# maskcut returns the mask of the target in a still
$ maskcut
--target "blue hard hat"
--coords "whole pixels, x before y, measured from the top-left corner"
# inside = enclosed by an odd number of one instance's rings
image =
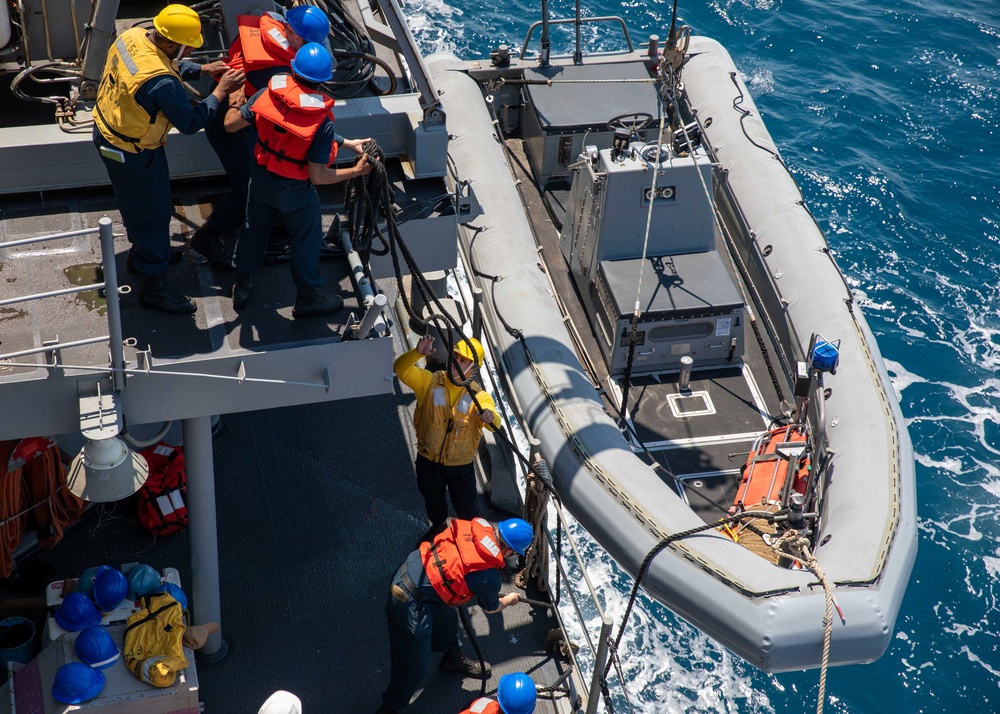
[[[324,82],[329,80],[333,73],[333,60],[326,48],[318,43],[310,42],[299,49],[291,63],[291,68],[295,74],[307,80],[315,82]]]
[[[134,567],[128,572],[127,577],[128,588],[127,597],[132,600],[138,600],[141,596],[161,591],[161,578],[160,573],[150,566],[145,564],[141,564]]]
[[[285,15],[286,19],[294,32],[310,43],[321,43],[328,38],[330,30],[330,24],[328,16],[319,8],[309,5],[298,5],[288,10]]]
[[[498,530],[500,535],[509,547],[523,556],[532,541],[534,536],[532,526],[523,520],[518,518],[503,520],[498,525]]]
[[[93,597],[94,586],[94,582],[99,569],[98,567],[91,567],[83,571],[80,576],[76,588],[76,590],[83,593],[89,597]]]
[[[178,586],[168,582],[161,585],[161,590],[175,599],[180,605],[182,610],[188,610],[188,600],[184,591]]]
[[[89,666],[78,662],[70,662],[60,667],[55,675],[51,690],[53,698],[62,703],[77,704],[90,700],[102,690],[106,681],[104,673]]]
[[[537,694],[535,685],[532,679],[524,673],[506,674],[500,678],[497,692],[499,705],[504,714],[533,714],[535,707]]]
[[[113,611],[124,599],[129,589],[129,585],[125,575],[117,569],[110,566],[100,566],[94,581],[93,598],[99,608],[105,612]]]
[[[120,657],[121,653],[113,638],[104,626],[90,626],[79,633],[74,645],[75,651],[80,660],[91,667],[102,670],[114,664]]]
[[[69,631],[79,631],[91,626],[99,624],[102,618],[102,614],[87,596],[79,592],[72,592],[64,598],[62,603],[54,615],[56,622],[62,629]]]

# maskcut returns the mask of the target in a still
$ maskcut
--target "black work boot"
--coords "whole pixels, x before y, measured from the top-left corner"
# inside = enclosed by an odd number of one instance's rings
[[[251,273],[238,272],[234,286],[232,295],[234,308],[239,309],[246,306],[253,288],[253,279]]]
[[[481,668],[479,662],[466,656],[462,650],[455,650],[457,651],[445,653],[440,664],[441,671],[458,673],[466,676],[482,678],[490,676],[491,671],[491,667],[489,663],[484,662],[484,667]]]
[[[189,297],[173,292],[168,288],[165,275],[154,276],[144,275],[141,280],[139,291],[139,301],[142,306],[151,309],[174,314],[190,314],[196,312],[196,305]]]
[[[176,246],[171,246],[167,264],[173,265],[179,262],[183,256],[183,248]],[[135,263],[134,252],[134,248],[131,247],[127,255],[126,264],[127,271],[132,274],[138,273]]]
[[[232,262],[233,258],[232,251],[226,244],[221,234],[209,230],[204,226],[195,231],[189,247],[204,256],[213,267],[223,270],[233,270]]]
[[[310,317],[328,314],[339,311],[343,306],[344,302],[341,297],[318,292],[315,288],[298,288],[297,296],[292,313],[294,318]]]

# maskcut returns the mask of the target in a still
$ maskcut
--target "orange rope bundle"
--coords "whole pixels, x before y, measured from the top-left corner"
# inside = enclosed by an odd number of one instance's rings
[[[0,577],[6,578],[10,576],[14,567],[13,554],[21,542],[23,531],[23,514],[21,513],[23,476],[21,467],[9,473],[6,466],[19,440],[0,442],[0,471],[4,473],[2,488],[0,492]]]
[[[39,540],[37,545],[46,549],[51,548],[62,539],[65,527],[79,519],[88,504],[70,492],[66,487],[66,472],[57,447],[53,446],[9,472],[10,459],[21,440],[0,441],[0,470],[3,474],[2,490],[0,490],[0,577],[5,578],[11,575],[14,565],[13,555],[21,542],[28,513],[32,514]]]

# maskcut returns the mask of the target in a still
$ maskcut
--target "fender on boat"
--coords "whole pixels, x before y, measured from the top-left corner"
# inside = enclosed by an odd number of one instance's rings
[[[829,664],[838,665],[875,661],[886,649],[916,553],[915,496],[912,449],[875,342],[857,308],[848,310],[845,281],[828,255],[823,235],[802,206],[800,192],[779,161],[748,142],[732,104],[737,89],[727,73],[737,72],[724,48],[712,41],[693,37],[683,80],[701,118],[714,117],[708,135],[729,172],[728,181],[758,239],[774,246],[760,272],[784,270],[775,304],[787,298],[788,350],[802,357],[801,337],[816,332],[842,340],[839,372],[825,383],[834,390],[824,412],[837,426],[826,430],[834,457],[825,504],[817,559],[835,587],[834,596],[846,619],[834,618]],[[538,255],[527,217],[477,82],[463,72],[467,65],[448,53],[429,57],[426,63],[448,115],[449,149],[459,180],[469,180],[484,211],[470,228],[460,227],[459,238],[478,271],[504,276],[495,286],[496,305],[484,304],[486,327],[511,379],[522,421],[540,445],[563,503],[613,559],[634,576],[647,553],[666,535],[702,525],[703,521],[631,450],[606,412],[578,358],[545,275],[537,269]],[[817,667],[822,663],[825,594],[813,573],[779,568],[712,530],[664,550],[653,560],[641,584],[651,596],[755,666],[769,673]],[[739,85],[756,122],[750,130],[755,142],[774,148],[744,85]],[[501,326],[495,310],[522,332],[531,357]],[[773,279],[760,287],[771,291]]]

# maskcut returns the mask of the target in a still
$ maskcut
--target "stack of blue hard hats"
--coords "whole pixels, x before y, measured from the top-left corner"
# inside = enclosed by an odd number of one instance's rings
[[[58,625],[63,629],[69,631],[79,631],[91,626],[100,624],[102,618],[102,614],[88,597],[80,592],[72,592],[64,598],[60,606],[55,612],[54,617]]]
[[[106,678],[103,672],[87,665],[77,662],[70,662],[57,669],[51,689],[52,697],[61,703],[72,704],[78,704],[89,700],[96,696],[103,688],[106,682]]]
[[[74,648],[78,658],[91,667],[102,670],[111,666],[120,659],[121,652],[107,629],[102,626],[92,626],[83,630],[76,639]]]
[[[182,610],[188,610],[188,603],[187,596],[181,588],[169,582],[164,582],[161,587],[161,590],[175,599],[180,605]]]
[[[98,570],[94,582],[93,599],[103,612],[112,612],[125,599],[129,586],[125,575],[119,570],[110,566],[101,566]]]
[[[95,580],[99,570],[99,567],[91,567],[83,571],[79,578],[76,588],[77,591],[81,592],[87,596],[93,598]]]
[[[159,572],[150,566],[145,564],[135,565],[128,573],[127,578],[127,597],[132,600],[137,600],[142,596],[156,592],[161,592],[161,577]]]

